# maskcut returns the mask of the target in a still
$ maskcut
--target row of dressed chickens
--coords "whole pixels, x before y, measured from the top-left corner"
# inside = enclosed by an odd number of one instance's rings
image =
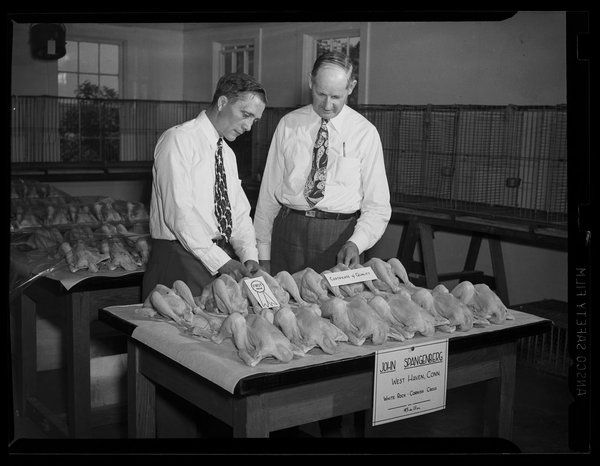
[[[24,229],[45,226],[61,226],[79,224],[94,226],[107,222],[114,223],[135,223],[148,221],[149,217],[145,205],[141,202],[135,202],[105,198],[92,202],[83,202],[79,199],[71,199],[60,196],[39,199],[15,200],[11,203],[11,231],[18,231]]]
[[[265,358],[273,358],[285,363],[302,356],[315,347],[331,355],[339,349],[340,342],[356,345],[370,344],[380,345],[389,340],[403,341],[418,336],[431,336],[437,331],[444,332],[467,331],[474,327],[501,324],[507,319],[515,318],[498,297],[487,285],[463,281],[451,290],[440,284],[431,290],[413,285],[400,261],[394,257],[387,261],[377,258],[373,258],[358,267],[371,267],[378,279],[333,287],[326,278],[326,273],[347,270],[342,263],[329,270],[319,273],[309,267],[293,274],[283,271],[273,276],[261,270],[255,276],[262,276],[277,300],[277,305],[264,307],[258,302],[242,280],[238,282],[229,275],[221,275],[204,288],[200,296],[194,296],[184,282],[176,281],[171,288],[161,284],[150,294],[139,311],[152,316],[158,315],[175,322],[200,338],[219,344],[228,338],[232,340],[242,361],[252,367]]]

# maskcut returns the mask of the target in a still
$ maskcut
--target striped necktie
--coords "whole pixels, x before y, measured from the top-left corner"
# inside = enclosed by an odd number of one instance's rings
[[[222,147],[222,138],[219,138],[217,145],[217,150],[215,156],[215,178],[214,195],[215,213],[218,224],[219,231],[225,240],[229,242],[232,230],[232,219],[231,208],[228,196],[227,189],[226,176],[223,162]]]
[[[324,197],[325,183],[326,179],[328,138],[327,119],[322,119],[313,150],[313,157],[311,170],[304,188],[304,195],[308,203],[311,208]]]

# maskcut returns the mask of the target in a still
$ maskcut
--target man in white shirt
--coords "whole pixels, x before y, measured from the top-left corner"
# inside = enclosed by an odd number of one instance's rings
[[[259,269],[255,234],[250,213],[250,204],[242,188],[237,169],[235,154],[223,139],[232,141],[252,127],[253,123],[261,117],[267,102],[265,89],[250,75],[236,73],[223,76],[218,82],[211,105],[194,119],[168,129],[160,137],[155,148],[149,225],[152,239],[152,248],[144,277],[142,294],[144,300],[157,283],[171,287],[176,279],[184,280],[196,297],[218,274],[231,274],[237,281]]]
[[[321,272],[341,262],[351,267],[358,264],[360,255],[375,244],[383,235],[391,215],[390,196],[385,169],[381,142],[377,129],[368,120],[345,104],[356,83],[352,75],[352,63],[346,55],[338,52],[328,52],[318,57],[314,64],[309,83],[312,95],[312,104],[297,109],[284,116],[279,123],[273,136],[262,179],[254,220],[260,264],[272,274],[285,270],[291,273],[309,267]]]

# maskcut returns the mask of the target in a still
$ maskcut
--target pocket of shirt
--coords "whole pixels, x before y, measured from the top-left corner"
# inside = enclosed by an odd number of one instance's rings
[[[340,184],[346,186],[352,186],[358,184],[360,181],[360,174],[361,164],[359,159],[349,157],[331,156],[333,164],[332,177],[330,181],[333,184]]]

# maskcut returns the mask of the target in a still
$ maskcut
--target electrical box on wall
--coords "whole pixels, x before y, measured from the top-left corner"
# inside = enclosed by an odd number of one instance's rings
[[[66,29],[63,24],[51,23],[38,23],[30,25],[29,36],[29,40],[32,57],[37,59],[46,60],[57,60],[63,57],[66,53]]]

